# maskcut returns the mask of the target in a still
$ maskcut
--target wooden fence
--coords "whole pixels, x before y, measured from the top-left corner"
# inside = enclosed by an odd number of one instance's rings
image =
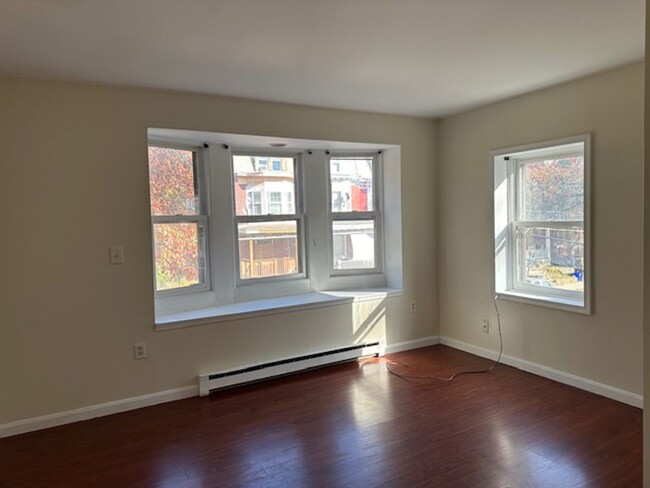
[[[240,274],[242,279],[247,279],[293,274],[298,272],[297,259],[292,257],[285,257],[281,258],[272,258],[252,259],[240,259]]]

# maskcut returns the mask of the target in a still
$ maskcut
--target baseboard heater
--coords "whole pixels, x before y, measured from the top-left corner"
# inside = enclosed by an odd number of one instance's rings
[[[355,359],[366,356],[380,355],[379,342],[373,342],[344,347],[336,349],[308,354],[300,356],[259,364],[233,370],[209,374],[199,374],[199,396],[206,396],[213,391],[275,377]]]

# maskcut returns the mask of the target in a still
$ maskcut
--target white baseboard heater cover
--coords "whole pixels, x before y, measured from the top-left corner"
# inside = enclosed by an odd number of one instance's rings
[[[318,352],[246,367],[233,370],[209,374],[199,374],[199,396],[206,396],[211,392],[225,388],[306,370],[344,361],[348,361],[366,356],[380,355],[380,342],[359,344],[326,351]]]

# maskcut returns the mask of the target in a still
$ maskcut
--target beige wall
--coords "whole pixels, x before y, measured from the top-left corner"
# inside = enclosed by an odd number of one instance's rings
[[[444,119],[439,126],[439,288],[441,334],[454,339],[493,350],[498,350],[495,313],[490,290],[493,244],[489,151],[589,132],[592,136],[593,284],[593,315],[588,316],[500,300],[504,339],[504,353],[638,394],[642,393],[643,348],[642,339],[643,79],[644,65],[637,64],[540,91]],[[481,318],[489,318],[493,325],[490,335],[482,334]]]
[[[143,394],[195,384],[197,374],[348,344],[363,336],[386,339],[389,344],[438,334],[436,289],[435,188],[436,122],[423,119],[376,115],[162,91],[0,78],[1,206],[0,313],[0,424]],[[338,306],[161,332],[153,330],[152,275],[146,149],[147,127],[156,127],[396,144],[402,145],[404,296],[358,307]],[[127,264],[111,267],[107,258],[110,245],[124,245]],[[132,343],[146,341],[150,358],[143,361],[132,360]],[[408,305],[413,298],[418,302],[417,313],[408,313]]]
[[[650,65],[646,62],[645,71],[645,124],[644,128],[645,144],[645,155],[643,198],[643,317],[643,355],[644,359],[643,368],[644,372],[643,379],[644,391],[650,392],[650,375],[647,371],[650,366],[650,285],[650,241],[650,139]],[[650,488],[650,420],[649,416],[644,414],[643,419],[643,484],[644,488]],[[646,15],[645,48],[646,52],[650,52],[650,0],[646,0]],[[650,394],[643,395],[643,412],[650,412]]]

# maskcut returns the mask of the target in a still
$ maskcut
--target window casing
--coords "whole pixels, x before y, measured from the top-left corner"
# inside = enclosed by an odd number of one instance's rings
[[[494,209],[495,247],[494,288],[496,293],[504,297],[584,313],[590,313],[590,286],[591,280],[589,218],[590,213],[589,184],[590,151],[588,134],[551,142],[493,152],[491,156],[494,173]]]

